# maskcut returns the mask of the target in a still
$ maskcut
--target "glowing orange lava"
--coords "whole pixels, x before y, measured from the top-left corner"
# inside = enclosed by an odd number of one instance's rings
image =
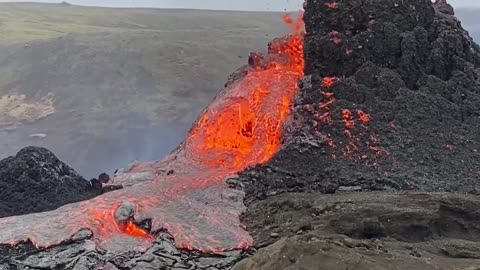
[[[285,23],[288,24],[292,24],[293,22],[293,21],[290,15],[288,14],[284,14],[283,18]]]
[[[342,111],[343,121],[344,124],[347,129],[353,128],[355,125],[355,123],[353,119],[351,111],[347,109],[343,109]]]
[[[282,124],[291,111],[293,98],[298,90],[297,82],[303,75],[304,64],[303,59],[303,32],[296,29],[300,29],[301,18],[295,23],[289,15],[284,15],[284,21],[288,24],[293,24],[295,33],[283,39],[274,41],[269,48],[270,53],[266,64],[261,67],[252,68],[241,81],[232,86],[229,92],[222,96],[221,101],[211,105],[203,114],[187,139],[187,143],[193,146],[192,151],[203,163],[215,168],[228,168],[232,173],[248,166],[265,162],[269,160],[279,148],[281,138]]]
[[[327,88],[331,88],[333,85],[336,79],[335,77],[324,77],[322,83],[323,86]],[[334,94],[332,93],[331,93],[332,95]]]
[[[115,222],[114,213],[119,204],[114,204],[114,207],[111,209],[105,209],[89,208],[85,210],[91,217],[94,221],[103,225],[99,227],[98,236],[107,236],[115,234],[121,234],[139,237],[142,237],[146,239],[153,239],[146,231],[138,227],[130,220],[128,220],[124,223]]]
[[[369,123],[370,119],[370,116],[368,114],[361,110],[357,110],[357,114],[361,123],[365,125]]]
[[[133,222],[129,220],[126,223],[121,230],[127,234],[130,235],[140,237],[149,237],[148,233],[146,232],[142,229],[137,227]]]

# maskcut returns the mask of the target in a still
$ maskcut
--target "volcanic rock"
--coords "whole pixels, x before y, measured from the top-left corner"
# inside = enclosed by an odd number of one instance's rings
[[[109,182],[110,180],[110,176],[108,174],[104,173],[100,174],[98,177],[98,181],[103,184],[105,184]]]
[[[130,202],[122,202],[119,206],[115,211],[114,216],[116,221],[120,223],[125,222],[133,218],[135,214],[136,210],[136,205]]]
[[[249,254],[245,252],[239,251],[224,252],[213,255],[201,254],[197,252],[184,251],[176,249],[172,237],[166,233],[159,233],[153,246],[143,252],[138,251],[126,250],[120,253],[113,253],[99,249],[91,239],[91,234],[82,233],[83,237],[73,237],[68,243],[47,249],[38,250],[28,245],[23,244],[13,248],[9,246],[0,246],[0,269],[10,270],[17,269],[72,269],[76,270],[83,269],[133,269],[137,270],[152,269],[170,269],[217,270],[230,269],[232,265]]]
[[[307,0],[304,18],[306,31],[304,48],[305,58],[305,76],[302,80],[291,123],[286,128],[283,149],[267,164],[250,169],[239,176],[246,185],[247,202],[284,192],[318,191],[331,194],[341,186],[350,187],[355,186],[365,190],[402,190],[471,192],[478,190],[480,163],[480,75],[480,47],[471,39],[458,20],[445,9],[445,0],[434,4],[429,0],[338,0],[334,6],[327,0]],[[271,168],[282,168],[281,172]]]
[[[449,4],[448,4],[446,0],[435,0],[434,5],[433,5],[436,10],[442,13],[444,13],[450,15],[454,15],[454,11],[453,7]]]
[[[0,161],[0,217],[25,214],[52,210],[69,203],[76,202],[92,198],[99,194],[99,190],[94,188],[91,184],[63,162],[57,159],[57,157],[47,149],[39,147],[26,147],[19,151],[16,156],[9,157]]]
[[[420,270],[475,269],[479,265],[480,217],[477,210],[480,205],[480,201],[477,196],[440,193],[409,193],[360,192],[329,195],[298,193],[284,194],[252,203],[243,220],[254,238],[257,247],[261,247],[255,255],[240,262],[232,269],[237,270],[270,270],[279,269],[332,270],[355,269],[397,270],[408,269]],[[311,230],[300,235],[296,233],[298,225],[312,223]],[[281,235],[281,239],[271,238],[272,234]]]

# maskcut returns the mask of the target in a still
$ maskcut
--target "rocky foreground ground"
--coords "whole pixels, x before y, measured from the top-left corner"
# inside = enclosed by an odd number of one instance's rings
[[[250,205],[250,211],[243,219],[253,236],[259,249],[255,255],[238,263],[233,269],[238,270],[258,269],[263,270],[286,269],[337,270],[344,269],[367,270],[389,270],[412,269],[419,270],[442,269],[471,270],[480,269],[480,228],[479,197],[474,195],[457,195],[442,193],[407,193],[359,192],[345,191],[334,195],[308,194],[284,194]]]

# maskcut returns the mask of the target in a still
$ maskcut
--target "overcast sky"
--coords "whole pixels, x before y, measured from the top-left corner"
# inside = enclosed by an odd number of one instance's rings
[[[269,10],[273,11],[294,10],[300,9],[302,0],[64,0],[67,2],[72,4],[98,6],[121,7],[146,7],[169,8],[181,8],[204,9],[237,10]],[[57,3],[63,0],[35,0],[17,1],[13,0],[13,2],[50,2]],[[0,2],[12,2],[12,0],[0,0]]]
[[[74,4],[82,5],[120,7],[146,7],[169,8],[217,9],[226,10],[268,10],[272,11],[297,10],[301,8],[302,0],[67,0],[65,1]],[[455,7],[462,7],[475,6],[480,7],[480,0],[448,0]],[[14,2],[50,2],[57,3],[62,1],[60,0],[21,0],[23,1],[12,1]],[[10,0],[0,0],[0,2],[13,2]]]

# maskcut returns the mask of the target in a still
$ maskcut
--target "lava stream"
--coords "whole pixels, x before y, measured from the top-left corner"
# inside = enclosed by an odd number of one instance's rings
[[[247,248],[252,244],[252,239],[242,228],[238,217],[244,209],[242,192],[226,188],[224,178],[252,165],[267,162],[278,150],[281,143],[282,124],[290,113],[293,99],[298,89],[297,82],[303,75],[303,22],[301,17],[295,21],[286,15],[283,21],[292,26],[292,34],[282,39],[277,39],[270,45],[268,53],[260,66],[249,68],[244,78],[232,84],[208,106],[196,122],[183,143],[162,161],[138,164],[127,171],[117,175],[114,181],[125,186],[122,190],[107,193],[91,200],[64,206],[54,211],[1,219],[0,243],[17,243],[28,239],[38,246],[56,245],[66,240],[83,228],[91,229],[97,244],[106,249],[127,249],[129,244],[138,245],[151,243],[153,237],[134,224],[142,221],[151,220],[153,232],[165,228],[174,236],[177,248],[198,250],[208,252]],[[132,206],[129,218],[120,224],[116,216],[122,202]],[[173,174],[163,174],[172,170]]]

